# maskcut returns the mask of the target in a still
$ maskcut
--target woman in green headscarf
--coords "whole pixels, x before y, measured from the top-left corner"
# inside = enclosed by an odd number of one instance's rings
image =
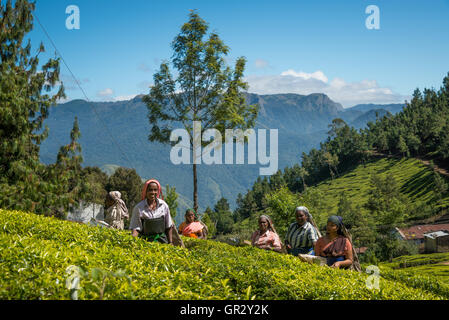
[[[199,221],[198,215],[194,209],[191,208],[186,210],[185,217],[185,221],[181,223],[178,229],[179,234],[182,234],[183,236],[202,239],[206,239],[208,231],[207,226],[203,222]]]

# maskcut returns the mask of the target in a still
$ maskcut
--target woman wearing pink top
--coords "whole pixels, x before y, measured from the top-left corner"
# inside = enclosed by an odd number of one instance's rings
[[[282,247],[281,246],[281,242],[279,237],[275,230],[272,222],[270,218],[265,215],[260,215],[258,222],[259,226],[259,230],[255,231],[252,235],[251,239],[252,245],[261,249],[272,250],[277,252],[281,252]]]

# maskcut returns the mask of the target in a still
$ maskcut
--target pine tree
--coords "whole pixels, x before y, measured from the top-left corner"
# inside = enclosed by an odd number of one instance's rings
[[[25,0],[17,0],[12,6],[12,1],[8,0],[6,4],[0,3],[0,176],[0,207],[12,209],[32,211],[39,213],[51,214],[49,208],[59,202],[58,198],[53,192],[55,188],[46,167],[39,160],[39,145],[48,136],[48,127],[42,130],[43,122],[48,116],[49,108],[55,104],[60,99],[65,97],[63,84],[54,94],[54,90],[59,82],[59,59],[49,59],[38,71],[39,61],[39,55],[45,51],[42,43],[38,49],[35,55],[31,56],[31,44],[30,40],[24,45],[25,35],[33,29],[33,19],[32,12],[36,5]]]
[[[85,182],[89,191],[88,194],[84,196],[84,201],[100,204],[104,204],[106,199],[106,186],[108,182],[108,175],[102,171],[99,167],[85,167],[81,173],[82,178]]]
[[[299,170],[299,174],[301,178],[303,185],[303,191],[306,191],[307,187],[305,178],[310,174],[308,172],[302,165]]]
[[[70,135],[71,140],[66,146],[61,146],[57,156],[57,160],[55,164],[49,167],[53,168],[54,179],[59,187],[59,191],[58,193],[64,201],[63,204],[66,210],[69,206],[78,204],[80,200],[85,200],[84,198],[89,194],[88,185],[83,178],[81,165],[83,161],[81,145],[78,141],[81,135],[77,117],[75,117],[74,123]]]
[[[407,145],[404,139],[401,134],[401,136],[399,136],[398,145],[397,143],[397,148],[402,155],[402,156],[409,155],[409,150]]]
[[[214,207],[214,211],[213,216],[211,216],[212,220],[216,222],[216,232],[223,234],[230,233],[233,227],[234,221],[231,210],[230,211],[230,206],[226,198],[222,198],[218,200]]]

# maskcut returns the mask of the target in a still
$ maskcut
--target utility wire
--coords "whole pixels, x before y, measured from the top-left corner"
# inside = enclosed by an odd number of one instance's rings
[[[57,54],[61,59],[73,78],[84,96],[86,100],[91,106],[92,107],[95,114],[104,127],[106,131],[109,135],[112,141],[116,146],[121,153],[128,162],[129,165],[131,165],[131,161],[130,160],[126,154],[121,148],[112,135],[108,128],[99,115],[94,105],[89,99],[87,95],[81,86],[79,82],[75,76],[66,62],[62,55],[57,48],[55,44],[44,27],[35,13],[33,13],[33,14],[36,19],[36,20],[42,29],[54,48]]]

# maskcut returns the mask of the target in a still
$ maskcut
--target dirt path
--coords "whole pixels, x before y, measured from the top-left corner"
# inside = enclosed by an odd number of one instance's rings
[[[443,175],[447,177],[449,177],[449,171],[434,164],[434,170]],[[421,162],[427,166],[430,166],[430,161],[425,159],[419,158],[417,157],[416,159],[420,160]]]

